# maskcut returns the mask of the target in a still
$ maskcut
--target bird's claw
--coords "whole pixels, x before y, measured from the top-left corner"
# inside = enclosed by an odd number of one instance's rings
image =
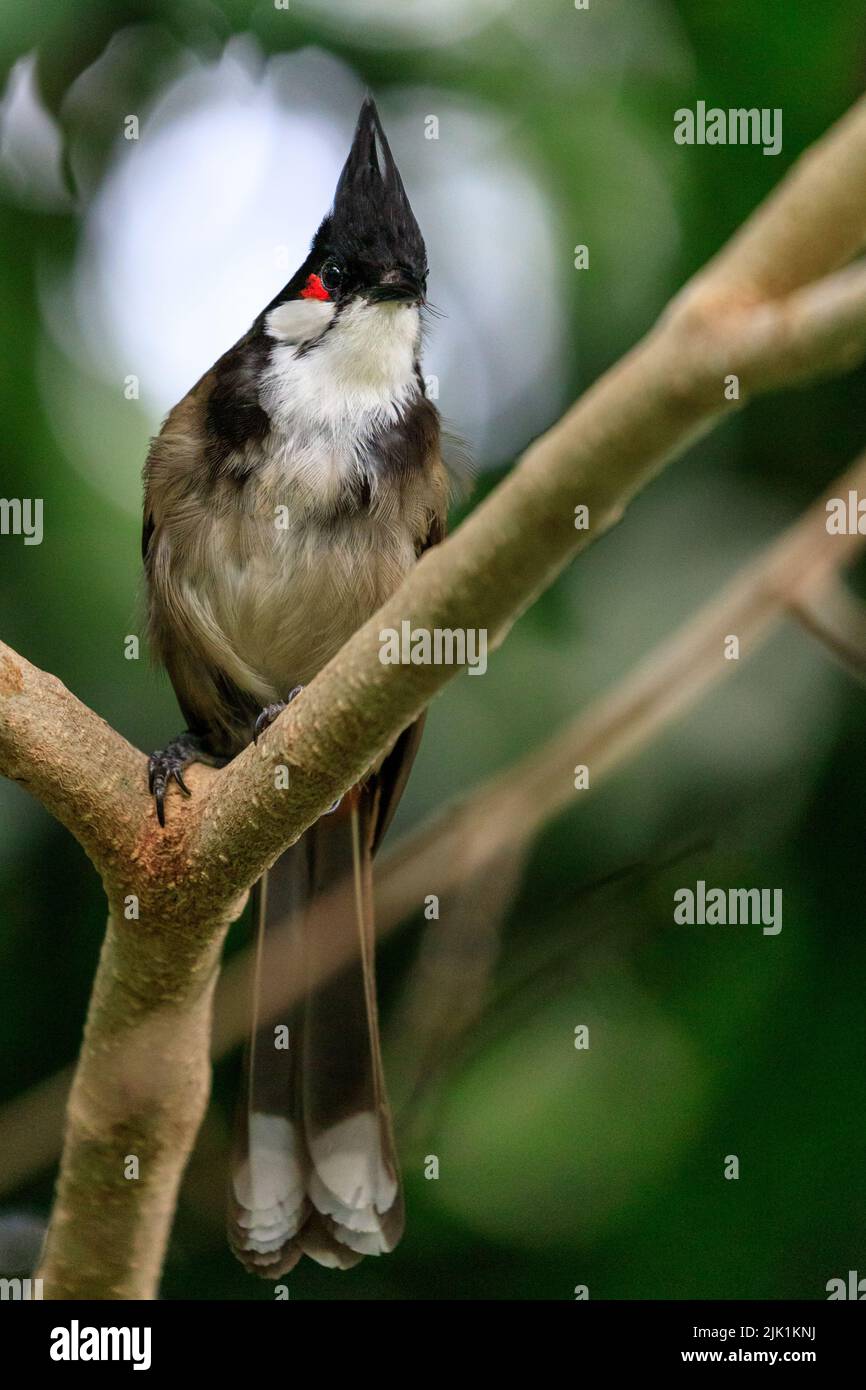
[[[267,705],[260,712],[255,722],[253,734],[253,742],[257,743],[260,735],[266,731],[279,715],[302,691],[304,687],[299,684],[289,692],[286,701],[275,702]]]
[[[168,787],[173,780],[184,795],[190,796],[191,792],[183,777],[183,770],[190,759],[181,756],[170,748],[152,753],[148,762],[148,780],[149,790],[155,801],[157,816],[160,826],[165,827],[165,798]]]
[[[264,707],[256,718],[253,734],[253,742],[257,744],[259,736],[271,725],[286,706],[285,702],[274,702]]]

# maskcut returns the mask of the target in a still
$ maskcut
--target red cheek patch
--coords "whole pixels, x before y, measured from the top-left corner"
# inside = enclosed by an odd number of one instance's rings
[[[305,288],[300,292],[300,298],[307,299],[315,299],[325,301],[330,300],[330,296],[328,292],[325,288],[319,276],[312,274],[308,277]]]

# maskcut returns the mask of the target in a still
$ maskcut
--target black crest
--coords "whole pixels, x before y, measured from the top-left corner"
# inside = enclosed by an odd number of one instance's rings
[[[332,211],[323,221],[313,242],[314,252],[338,254],[356,267],[362,279],[366,270],[373,276],[384,268],[404,268],[422,282],[427,270],[425,245],[380,121],[375,104],[369,96],[362,106],[350,151],[337,185]]]

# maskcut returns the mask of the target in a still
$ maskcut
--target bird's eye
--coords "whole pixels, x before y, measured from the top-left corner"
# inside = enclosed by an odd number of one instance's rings
[[[330,292],[333,292],[339,289],[342,282],[344,273],[342,268],[336,261],[330,260],[323,265],[320,274],[320,278],[324,288]]]

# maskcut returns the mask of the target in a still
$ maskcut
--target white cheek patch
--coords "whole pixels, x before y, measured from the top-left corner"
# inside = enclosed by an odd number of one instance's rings
[[[300,344],[319,336],[329,324],[334,314],[335,304],[310,298],[291,300],[279,305],[270,312],[265,323],[266,330],[271,337],[287,344]]]

